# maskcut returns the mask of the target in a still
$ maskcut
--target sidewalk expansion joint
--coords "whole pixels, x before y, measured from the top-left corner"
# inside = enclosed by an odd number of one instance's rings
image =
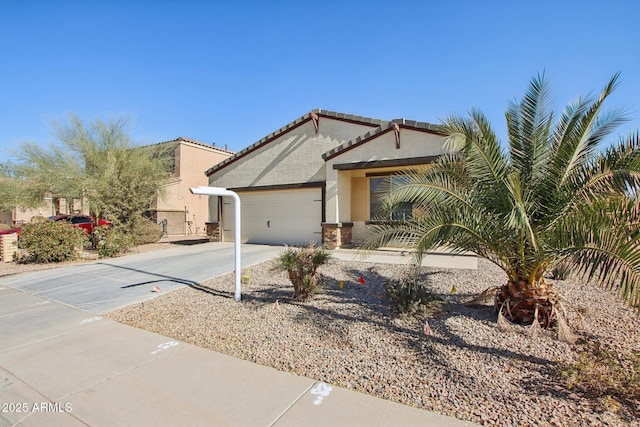
[[[284,409],[280,415],[270,424],[269,423],[269,427],[272,427],[276,425],[282,418],[285,415],[308,393],[312,390],[315,385],[320,381],[316,381],[310,386],[293,401],[288,407]]]

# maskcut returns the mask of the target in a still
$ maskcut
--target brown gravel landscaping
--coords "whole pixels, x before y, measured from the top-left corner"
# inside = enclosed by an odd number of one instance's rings
[[[637,402],[624,402],[612,397],[591,397],[576,390],[568,390],[555,373],[560,361],[576,361],[586,342],[602,342],[621,355],[640,350],[640,320],[634,310],[626,307],[607,291],[570,279],[556,284],[583,319],[577,343],[572,345],[559,341],[554,333],[514,326],[507,330],[498,328],[492,305],[470,305],[469,300],[489,287],[502,284],[506,277],[490,263],[480,259],[478,271],[422,268],[422,278],[442,301],[437,311],[420,316],[399,318],[391,315],[382,283],[402,277],[404,266],[334,260],[319,269],[325,280],[324,290],[308,302],[291,301],[292,287],[284,273],[273,273],[269,262],[257,265],[244,272],[251,279],[243,287],[243,301],[238,303],[233,300],[233,275],[223,276],[192,287],[186,287],[151,300],[110,313],[112,319],[236,357],[394,401],[485,425],[514,426],[640,426]],[[569,320],[576,326],[578,317],[574,314]],[[430,326],[431,334],[425,333],[425,321]],[[357,281],[361,275],[365,280],[364,286]],[[450,293],[454,284],[458,292]]]

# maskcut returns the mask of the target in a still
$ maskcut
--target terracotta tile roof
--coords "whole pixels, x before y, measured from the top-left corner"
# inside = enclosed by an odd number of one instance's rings
[[[389,121],[367,117],[319,109],[315,109],[280,128],[247,147],[208,169],[205,173],[208,176],[228,166],[244,156],[269,143],[280,136],[311,120],[313,113],[319,117],[324,117],[369,126],[374,129],[356,138],[346,142],[334,148],[323,155],[324,160],[337,156],[342,152],[367,141],[381,133],[387,132],[396,124],[402,128],[411,128],[439,134],[437,126],[429,123],[403,119],[396,119]]]
[[[153,144],[150,144],[150,146],[156,145],[165,144],[176,142],[185,142],[201,146],[206,148],[215,150],[224,153],[229,154],[233,154],[236,152],[218,146],[205,143],[195,140],[188,138],[182,137],[178,137],[178,138]]]
[[[363,124],[375,125],[379,126],[387,122],[386,121],[378,119],[368,117],[364,116],[360,116],[331,111],[326,110],[316,109],[311,112],[328,117],[350,121]]]

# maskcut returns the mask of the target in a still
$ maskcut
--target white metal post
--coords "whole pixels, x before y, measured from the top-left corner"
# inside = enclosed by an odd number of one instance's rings
[[[231,191],[229,192],[234,200],[234,238],[235,260],[235,300],[240,303],[241,299],[241,204],[240,199],[237,193]]]
[[[235,300],[239,302],[241,299],[241,203],[238,194],[225,188],[215,187],[200,186],[195,188],[190,188],[190,192],[194,194],[214,196],[231,196],[234,200],[234,219],[235,221],[234,230],[235,266]]]

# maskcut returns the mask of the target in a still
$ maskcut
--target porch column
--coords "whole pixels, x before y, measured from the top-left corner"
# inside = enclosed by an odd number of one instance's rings
[[[322,234],[323,244],[330,249],[334,249],[340,247],[352,245],[352,233],[353,223],[347,222],[342,223],[322,223]]]

